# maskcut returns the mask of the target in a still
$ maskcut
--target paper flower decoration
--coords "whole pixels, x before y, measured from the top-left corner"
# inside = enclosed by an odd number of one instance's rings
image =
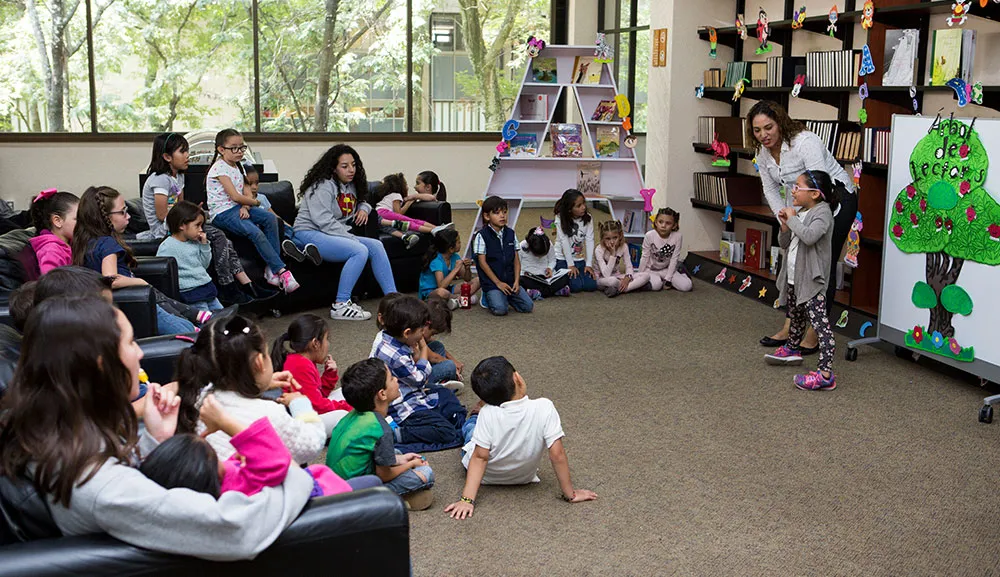
[[[938,331],[934,331],[931,336],[931,341],[935,348],[941,348],[944,344],[944,338],[942,334]]]
[[[915,342],[919,343],[923,340],[924,336],[923,328],[918,325],[913,328],[913,338]]]
[[[952,337],[948,339],[948,343],[949,349],[954,355],[959,355],[962,351],[961,347],[956,339]]]

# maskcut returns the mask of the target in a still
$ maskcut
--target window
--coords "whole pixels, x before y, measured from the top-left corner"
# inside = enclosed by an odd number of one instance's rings
[[[522,46],[529,35],[551,38],[553,5],[565,0],[76,0],[0,2],[0,132],[95,132],[102,133],[212,130],[230,126],[249,133],[316,132],[451,132],[499,130],[511,110],[527,60]],[[64,46],[62,56],[53,59],[53,46]]]
[[[636,133],[645,133],[648,110],[648,62],[651,52],[651,33],[649,24],[651,0],[598,0],[598,29],[607,35],[607,41],[615,47],[615,63],[616,81],[619,92],[627,95],[632,106],[633,125]]]

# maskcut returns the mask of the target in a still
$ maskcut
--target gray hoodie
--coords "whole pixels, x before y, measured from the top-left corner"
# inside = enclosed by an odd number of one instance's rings
[[[89,481],[73,489],[69,508],[50,501],[50,509],[56,525],[67,536],[105,532],[122,541],[146,549],[219,561],[251,559],[273,543],[285,528],[293,522],[307,502],[313,489],[313,478],[299,467],[290,467],[284,483],[251,496],[233,491],[223,493],[217,501],[212,495],[185,489],[165,489],[147,478],[139,470],[114,460],[108,460]],[[157,442],[144,433],[140,438],[140,451],[148,455]]]
[[[337,199],[339,183],[332,179],[326,179],[318,182],[308,189],[300,202],[298,214],[293,225],[296,230],[312,230],[333,236],[351,236],[350,230],[355,214],[344,216]],[[356,198],[355,189],[353,183],[340,186],[340,192]],[[366,201],[357,205],[355,212],[360,211],[370,214],[372,207]]]

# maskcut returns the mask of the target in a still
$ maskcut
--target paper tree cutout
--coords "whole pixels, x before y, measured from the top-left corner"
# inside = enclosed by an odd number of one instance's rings
[[[644,201],[644,206],[643,210],[646,212],[652,212],[653,209],[652,204],[652,200],[657,190],[653,188],[647,189],[641,189],[640,194]]]
[[[910,173],[912,180],[898,195],[891,209],[891,218],[887,224],[890,239],[903,253],[922,253],[926,254],[925,279],[914,286],[911,298],[916,307],[930,310],[929,323],[920,333],[940,333],[944,340],[956,337],[952,321],[954,314],[969,315],[972,311],[972,299],[957,283],[966,260],[993,266],[1000,264],[1000,205],[991,193],[984,188],[989,164],[988,154],[974,128],[975,120],[971,125],[952,118],[942,120],[938,118],[926,136],[919,141],[910,156]],[[958,348],[958,352],[934,346],[934,340],[918,337],[912,329],[905,338],[908,346],[963,361],[974,361],[973,347]]]

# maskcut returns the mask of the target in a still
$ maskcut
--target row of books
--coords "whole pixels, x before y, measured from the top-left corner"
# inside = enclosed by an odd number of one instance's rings
[[[726,78],[724,86],[727,87],[735,87],[740,80],[747,77],[748,63],[749,62],[741,61],[727,63]]]
[[[870,128],[866,127],[864,130],[864,147],[862,155],[862,161],[880,164],[888,164],[889,157],[890,137],[890,128]]]
[[[750,87],[760,88],[769,87],[768,80],[768,66],[767,62],[750,62],[750,74],[749,78],[751,82]]]
[[[717,172],[697,172],[693,174],[694,186],[694,198],[703,202],[711,203],[720,206],[730,205],[735,206],[760,205],[762,201],[762,187],[759,177],[748,175]]]
[[[827,149],[832,153],[834,151],[837,140],[839,128],[839,121],[806,120],[804,122],[806,129],[816,134],[824,144]]]
[[[751,228],[746,229],[743,243],[737,240],[735,231],[726,231],[722,233],[722,238],[720,242],[720,260],[727,262],[723,253],[728,252],[729,262],[744,263],[748,268],[767,269],[769,264],[770,238],[770,231]]]
[[[706,88],[718,88],[723,87],[722,71],[718,68],[710,68],[712,69],[705,70],[703,74],[703,83]]]
[[[576,56],[571,81],[576,84],[588,84],[593,85],[600,84],[604,64],[596,61],[596,56]],[[558,76],[557,59],[553,57],[534,57],[532,61],[532,81],[536,83],[548,83],[555,84],[559,82]]]
[[[838,87],[852,87],[860,85],[859,78],[861,63],[861,52],[853,50],[838,50],[840,51],[810,52],[806,54],[806,78],[807,86],[823,88]]]
[[[854,162],[858,159],[860,154],[863,135],[861,132],[842,132],[838,137],[836,149],[832,153],[837,160],[844,162]]]
[[[728,117],[698,117],[698,143],[711,143],[717,135],[719,141],[727,143],[731,147],[742,147],[747,148],[745,128],[746,118]]]
[[[796,77],[800,74],[806,74],[806,68],[805,57],[796,57],[772,56],[767,59],[766,66],[767,70],[766,75],[766,87],[791,87],[794,83]]]
[[[629,209],[624,211],[622,222],[623,229],[626,234],[644,234],[646,231],[646,224],[648,221],[644,211],[636,209]]]
[[[732,241],[724,239],[720,241],[720,261],[726,264],[742,263],[744,259],[744,242]]]
[[[549,129],[553,147],[552,152],[552,157],[583,157],[583,151],[582,126],[578,124],[560,123],[553,123]],[[597,126],[596,131],[595,145],[597,157],[602,158],[618,158],[620,151],[620,126]],[[508,142],[508,147],[499,155],[503,157],[534,157],[538,156],[539,143],[536,134],[527,132],[518,134]]]

